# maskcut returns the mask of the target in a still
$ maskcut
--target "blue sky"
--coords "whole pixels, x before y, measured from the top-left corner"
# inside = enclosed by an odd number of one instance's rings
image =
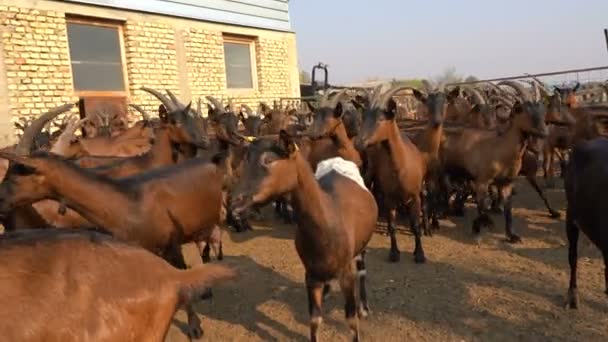
[[[608,56],[602,30],[608,27],[608,0],[513,0],[505,1],[485,0],[426,0],[290,0],[290,17],[297,36],[299,63],[302,69],[309,71],[313,65],[320,61],[330,65],[330,83],[356,82],[376,77],[385,78],[433,77],[452,65],[461,74],[487,78],[566,69],[608,65]]]

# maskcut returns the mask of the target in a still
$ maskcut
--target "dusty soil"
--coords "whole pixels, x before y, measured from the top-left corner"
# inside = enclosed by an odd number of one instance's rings
[[[479,248],[471,235],[470,223],[474,215],[474,209],[468,207],[465,218],[453,218],[442,221],[441,232],[423,240],[428,262],[422,265],[413,264],[413,237],[403,230],[398,238],[402,253],[400,263],[387,262],[389,238],[381,233],[375,234],[368,248],[368,287],[372,315],[361,323],[362,339],[371,341],[608,341],[608,299],[604,293],[603,264],[600,253],[583,237],[580,242],[579,279],[580,310],[576,311],[564,308],[569,273],[563,219],[550,219],[540,200],[527,184],[519,181],[514,206],[514,224],[524,239],[523,244],[513,246],[504,242],[504,221],[501,214],[493,216],[496,226],[492,232],[485,231]],[[307,299],[303,282],[304,272],[293,245],[294,227],[269,220],[255,225],[256,231],[239,234],[230,231],[225,238],[225,264],[235,266],[242,274],[236,282],[214,289],[214,301],[198,303],[197,308],[202,317],[206,341],[303,341],[308,339]],[[337,286],[333,286],[332,292],[324,306],[325,317],[320,336],[324,341],[346,341],[350,337],[344,318],[343,301]],[[184,312],[178,312],[167,341],[187,341],[180,329],[186,317]],[[563,190],[548,191],[549,199],[563,215],[565,206]],[[193,263],[200,263],[193,246],[185,246],[188,260]]]

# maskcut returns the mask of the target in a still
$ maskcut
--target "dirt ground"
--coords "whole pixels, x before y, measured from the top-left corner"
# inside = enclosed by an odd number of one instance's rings
[[[375,234],[368,248],[368,288],[372,315],[361,323],[362,339],[369,341],[608,341],[608,299],[604,293],[603,264],[599,251],[584,238],[580,240],[579,279],[580,309],[576,311],[564,308],[569,273],[563,219],[550,219],[540,200],[527,184],[519,181],[514,206],[514,224],[524,239],[523,244],[513,246],[504,242],[504,221],[502,215],[494,215],[496,226],[492,232],[484,231],[481,246],[477,246],[471,235],[470,223],[474,215],[474,209],[468,207],[465,218],[452,218],[441,222],[441,230],[431,238],[423,238],[428,263],[421,265],[413,264],[413,237],[404,231],[398,236],[401,253],[400,263],[388,263],[389,238],[381,233]],[[239,269],[240,279],[230,284],[215,288],[213,302],[199,302],[196,307],[202,317],[206,341],[305,341],[308,337],[307,301],[303,280],[304,272],[293,245],[294,227],[270,221],[255,225],[255,231],[239,234],[231,232],[225,235],[225,259],[221,262]],[[350,335],[344,319],[342,296],[337,286],[332,286],[332,292],[324,306],[324,320],[319,337],[326,341],[348,341]],[[188,341],[179,328],[186,321],[185,312],[179,311],[166,341]],[[549,199],[564,217],[565,203],[563,189],[548,191]],[[193,246],[186,246],[188,261],[198,263],[199,259]]]

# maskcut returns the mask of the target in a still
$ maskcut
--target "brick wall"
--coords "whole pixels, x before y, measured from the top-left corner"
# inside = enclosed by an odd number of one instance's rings
[[[183,101],[211,95],[225,99],[231,97],[236,105],[243,102],[255,107],[259,101],[271,102],[280,97],[290,97],[299,92],[299,85],[292,82],[297,71],[294,66],[295,40],[293,34],[182,20],[166,17],[113,10],[104,10],[101,16],[107,18],[115,17],[127,19],[124,26],[124,50],[130,102],[142,105],[154,114],[159,104],[156,99],[138,88],[145,86],[160,90],[171,89],[178,97],[182,89]],[[23,116],[37,116],[46,110],[77,99],[74,95],[70,65],[65,12],[95,17],[96,11],[102,11],[95,7],[44,1],[34,2],[36,9],[0,5],[0,28],[2,43],[0,50],[5,66],[0,77],[1,86],[6,85],[6,95],[0,94],[4,99],[8,98],[10,109],[0,119],[2,124]],[[255,36],[257,90],[248,92],[234,92],[226,88],[223,42],[223,33]]]
[[[186,52],[189,86],[193,98],[203,97],[209,95],[221,97],[226,95],[226,82],[222,33],[217,31],[212,31],[192,28],[184,33],[184,43]]]
[[[158,108],[159,103],[157,99],[139,89],[143,86],[159,90],[169,89],[179,96],[179,84],[177,70],[178,66],[176,58],[176,51],[174,29],[169,25],[161,23],[127,21],[124,31],[126,64],[130,93],[130,101],[141,105],[148,110],[153,111]]]
[[[13,7],[0,7],[0,15],[2,27],[2,40],[10,111],[13,121],[22,116],[29,117],[35,117],[47,110],[61,104],[78,100],[73,96],[66,31],[65,17],[63,13]]]

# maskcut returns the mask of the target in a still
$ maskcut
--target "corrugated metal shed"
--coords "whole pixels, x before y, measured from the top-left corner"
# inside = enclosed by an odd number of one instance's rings
[[[282,31],[291,31],[288,7],[289,0],[64,0],[68,2],[81,3],[144,12],[154,13],[201,20]]]

